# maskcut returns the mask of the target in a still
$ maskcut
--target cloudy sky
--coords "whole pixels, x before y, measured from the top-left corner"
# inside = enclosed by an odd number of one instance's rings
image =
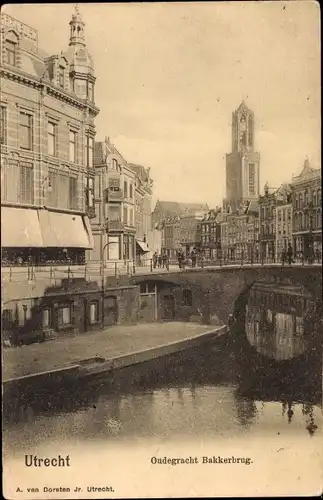
[[[231,115],[243,98],[255,114],[256,149],[261,153],[261,187],[267,180],[274,188],[301,170],[306,155],[314,166],[320,167],[320,57],[319,7],[315,2],[305,0],[289,2],[256,2],[145,4],[80,4],[80,11],[86,24],[87,45],[94,59],[96,74],[96,102],[101,111],[97,119],[97,139],[101,140],[108,136],[128,161],[149,166],[155,183],[155,197],[160,199],[197,202],[206,200],[212,207],[220,203],[225,193],[225,155],[231,148]],[[68,44],[69,22],[74,9],[72,4],[6,5],[3,11],[38,29],[39,46],[51,54],[65,50]]]

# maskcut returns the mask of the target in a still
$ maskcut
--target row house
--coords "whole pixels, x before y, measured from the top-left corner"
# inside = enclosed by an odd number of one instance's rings
[[[205,259],[215,259],[220,258],[221,248],[221,225],[218,220],[219,210],[212,209],[207,213],[205,214],[201,222],[201,253]]]
[[[202,220],[203,216],[201,215],[189,216],[184,216],[180,217],[179,226],[179,232],[180,248],[184,251],[185,255],[189,255],[193,250],[200,251],[201,240]]]
[[[155,207],[152,214],[152,221],[153,227],[156,223],[160,223],[169,218],[180,216],[203,216],[209,209],[207,204],[201,203],[187,203],[168,201],[157,200]]]
[[[246,201],[234,214],[233,212],[225,214],[221,223],[221,251],[223,259],[232,260],[245,260],[250,262],[259,260],[259,209],[257,200]]]
[[[174,217],[169,217],[164,220],[162,224],[162,230],[163,234],[162,239],[162,252],[166,252],[169,258],[176,258],[178,250],[181,248],[180,243],[180,216],[176,216]]]
[[[95,143],[95,151],[94,162],[96,179],[94,200],[96,216],[91,221],[94,243],[94,248],[89,257],[92,262],[131,260],[135,259],[136,251],[135,193],[136,185],[136,173],[106,136],[105,141]]]
[[[155,240],[152,234],[153,230],[151,221],[152,207],[152,196],[153,182],[150,176],[150,169],[139,165],[130,163],[129,166],[135,173],[135,216],[136,238],[136,259],[139,261],[144,258],[150,258],[152,255],[152,251],[155,246]]]
[[[94,181],[93,152],[95,129],[94,121],[99,111],[95,104],[94,91],[95,79],[92,59],[86,47],[83,20],[77,10],[70,21],[70,36],[68,49],[50,57],[39,48],[37,31],[2,12],[1,23],[1,177],[2,263],[30,262],[44,264],[50,262],[84,262],[86,250],[91,248],[93,244],[89,219],[94,215],[93,192]]]
[[[291,188],[290,184],[284,184],[276,191],[276,198],[275,219],[276,223],[275,230],[275,261],[278,262],[283,259],[283,253],[287,253],[288,249],[292,244],[292,226],[293,214],[292,201]]]
[[[291,183],[292,193],[292,202],[293,216],[292,235],[294,251],[296,255],[302,255],[306,260],[315,258],[319,259],[322,254],[322,221],[321,178],[321,169],[312,168],[309,163],[308,159],[306,159],[302,171],[298,176],[294,176]]]
[[[276,248],[276,224],[277,188],[270,188],[266,182],[264,189],[264,195],[260,195],[259,200],[259,215],[260,237],[260,253],[262,261],[274,261]]]

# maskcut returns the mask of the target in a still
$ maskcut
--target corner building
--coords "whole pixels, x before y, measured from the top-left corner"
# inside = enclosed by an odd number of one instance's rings
[[[68,261],[74,263],[84,263],[85,252],[93,246],[89,220],[94,214],[94,174],[93,159],[95,128],[94,121],[99,111],[95,104],[94,90],[95,79],[92,59],[86,47],[84,29],[85,25],[77,8],[69,24],[69,44],[67,50],[49,56],[39,47],[37,31],[2,12],[1,18],[1,204],[3,260],[13,265],[18,261],[39,263]]]

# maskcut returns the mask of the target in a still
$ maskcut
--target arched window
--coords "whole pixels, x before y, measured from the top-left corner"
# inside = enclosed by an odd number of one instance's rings
[[[302,208],[303,206],[303,196],[301,192],[299,195],[299,208]]]
[[[11,31],[7,33],[5,40],[4,46],[6,57],[6,63],[12,66],[17,66],[17,59],[18,45],[19,39],[15,32]]]
[[[299,207],[299,201],[297,195],[295,198],[295,207],[297,211]]]
[[[296,232],[300,230],[300,218],[298,213],[296,213],[295,216],[295,230]]]
[[[313,190],[312,194],[313,206],[316,207],[317,203],[317,197],[316,190]]]
[[[303,231],[302,230],[304,229],[305,221],[304,213],[300,213],[300,226],[299,230]]]
[[[321,189],[318,189],[317,194],[317,202],[318,206],[321,206]]]
[[[308,206],[309,202],[309,194],[307,188],[305,191],[305,197],[304,202],[305,200],[305,206]]]

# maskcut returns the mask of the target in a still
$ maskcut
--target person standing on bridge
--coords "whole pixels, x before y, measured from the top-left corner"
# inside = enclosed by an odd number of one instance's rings
[[[287,259],[286,251],[284,249],[282,252],[282,265],[284,265]]]
[[[289,243],[287,251],[288,264],[291,265],[293,261],[293,250],[291,244]]]
[[[158,255],[156,251],[153,255],[153,267],[155,270],[157,266],[158,256]]]

